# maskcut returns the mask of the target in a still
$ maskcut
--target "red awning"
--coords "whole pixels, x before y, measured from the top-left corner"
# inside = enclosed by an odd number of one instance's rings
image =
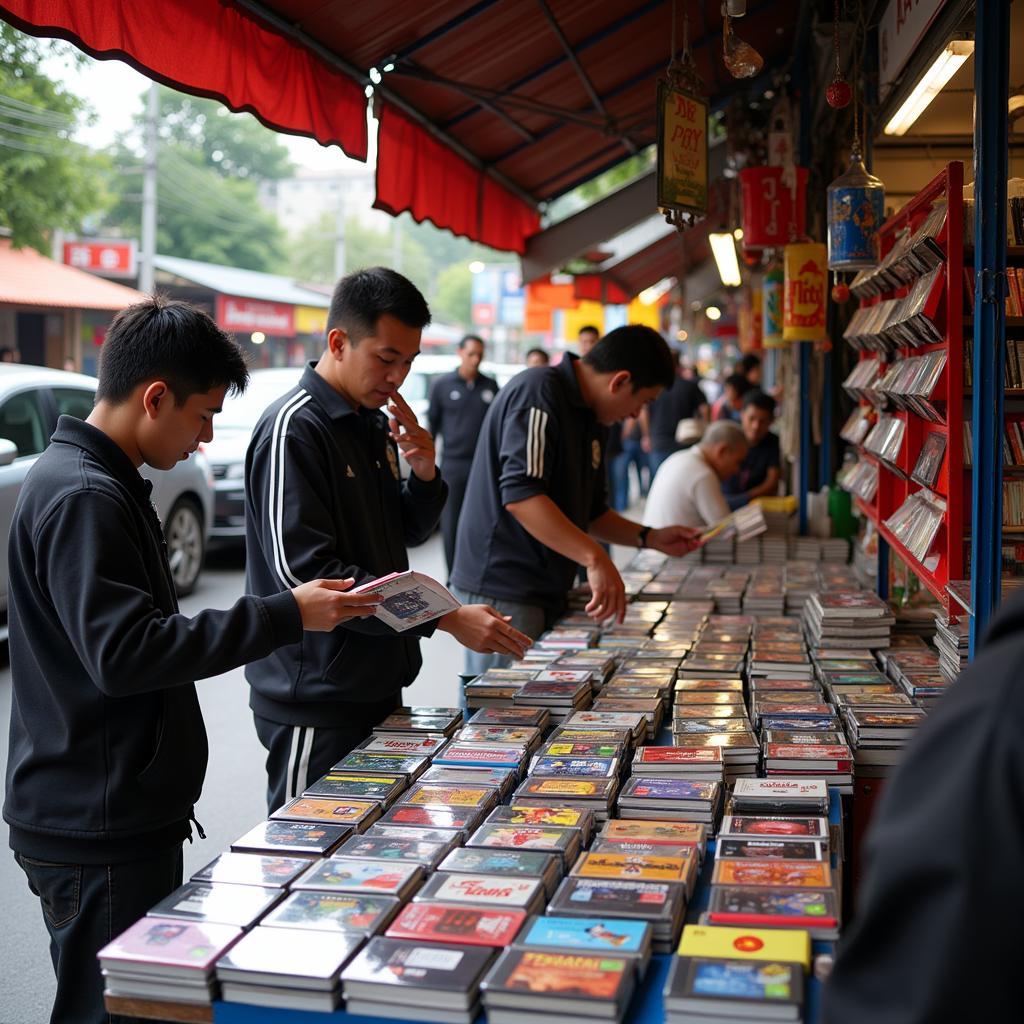
[[[392,0],[387,4],[335,0],[0,0],[0,16],[33,33],[67,38],[95,56],[124,58],[154,77],[185,91],[221,98],[235,110],[249,110],[273,128],[340,144],[351,156],[366,157],[364,89],[372,76],[382,131],[378,155],[378,205],[394,213],[404,211],[499,249],[520,251],[538,223],[535,210],[654,142],[656,85],[669,60],[672,5],[660,0],[553,0],[528,5],[521,0]],[[762,89],[789,57],[802,0],[749,0],[741,34],[766,58]],[[692,52],[702,77],[717,102],[758,84],[734,82],[721,65],[722,20],[718,4],[696,5]]]
[[[521,253],[525,250],[526,237],[539,230],[539,217],[536,211],[506,190],[389,105],[384,104],[379,121],[375,207],[395,215],[407,209],[417,221],[427,220],[497,249],[511,250]]]
[[[122,59],[150,77],[182,91],[217,99],[235,111],[248,111],[274,130],[312,137],[323,145],[336,144],[354,159],[367,159],[366,99],[361,86],[349,76],[340,73],[304,47],[286,39],[220,0],[100,0],[1,0],[0,16],[27,32],[66,39],[94,57]]]

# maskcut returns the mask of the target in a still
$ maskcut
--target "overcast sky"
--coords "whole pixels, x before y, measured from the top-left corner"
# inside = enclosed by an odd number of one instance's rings
[[[80,129],[78,140],[93,147],[102,148],[113,142],[116,133],[129,128],[133,117],[142,107],[149,80],[129,66],[117,60],[100,61],[88,58],[80,69],[61,59],[52,56],[44,62],[45,73],[50,77],[64,82],[70,90],[88,101],[97,114],[96,124]],[[281,135],[281,139],[288,148],[296,165],[321,170],[329,170],[338,166],[338,159],[346,159],[337,147],[322,147],[313,140]]]

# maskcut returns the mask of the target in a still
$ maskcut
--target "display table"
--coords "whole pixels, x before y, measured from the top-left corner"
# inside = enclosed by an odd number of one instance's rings
[[[210,1008],[134,1000],[114,1000],[107,997],[108,1010],[154,1019],[200,1024],[335,1024],[381,1024],[382,1018],[351,1014],[340,1010],[328,1013],[270,1008],[217,1001]],[[647,972],[632,1001],[625,1017],[626,1024],[661,1024],[664,1018],[662,992],[673,957],[669,954],[653,955]],[[686,923],[697,923],[699,917],[707,908],[715,856],[715,840],[709,842],[702,870],[686,915]],[[812,974],[807,984],[804,1024],[815,1024],[819,1020],[822,984]],[[829,822],[834,827],[840,824],[841,802],[838,790],[830,789]],[[832,954],[835,943],[814,942],[812,948],[813,957]],[[486,1015],[481,1013],[475,1024],[486,1024]],[[395,1019],[416,1021],[411,1017]]]

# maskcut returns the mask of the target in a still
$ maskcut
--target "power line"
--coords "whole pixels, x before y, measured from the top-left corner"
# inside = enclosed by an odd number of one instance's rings
[[[12,113],[17,113],[23,120],[34,120],[39,123],[47,122],[57,125],[67,125],[72,127],[77,125],[77,115],[64,114],[46,107],[31,104],[5,93],[0,93],[0,106],[9,107]]]

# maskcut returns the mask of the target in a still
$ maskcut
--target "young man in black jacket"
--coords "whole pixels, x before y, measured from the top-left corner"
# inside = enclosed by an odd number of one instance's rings
[[[58,983],[51,1024],[95,1024],[106,1020],[96,952],[182,882],[182,841],[190,834],[207,762],[207,741],[193,680],[222,673],[302,637],[303,629],[330,630],[346,617],[373,613],[372,602],[342,592],[352,580],[318,581],[266,598],[243,597],[228,611],[206,611],[191,619],[179,614],[162,532],[140,464],[167,470],[213,436],[212,423],[227,390],[243,390],[249,377],[240,350],[204,313],[184,303],[152,298],[118,314],[105,338],[95,408],[85,422],[62,415],[50,445],[31,469],[20,492],[9,539],[9,647],[13,688],[4,816],[10,827],[10,844],[43,908]]]
[[[424,298],[408,279],[380,266],[351,274],[337,283],[328,316],[327,348],[317,363],[308,365],[297,387],[266,409],[254,432],[246,458],[247,589],[267,596],[308,578],[339,574],[364,582],[409,567],[406,546],[425,542],[437,525],[447,491],[435,464],[434,442],[398,391],[419,351],[421,332],[431,317]],[[440,627],[474,650],[519,657],[531,641],[494,610],[482,605],[468,605],[401,635],[374,618],[352,623],[330,636],[305,637],[246,667],[257,734],[267,751],[268,801],[271,812],[332,767],[400,703],[401,689],[413,682],[422,664],[418,640]],[[412,471],[406,482],[400,479],[398,449]],[[378,410],[386,404],[390,419]]]

